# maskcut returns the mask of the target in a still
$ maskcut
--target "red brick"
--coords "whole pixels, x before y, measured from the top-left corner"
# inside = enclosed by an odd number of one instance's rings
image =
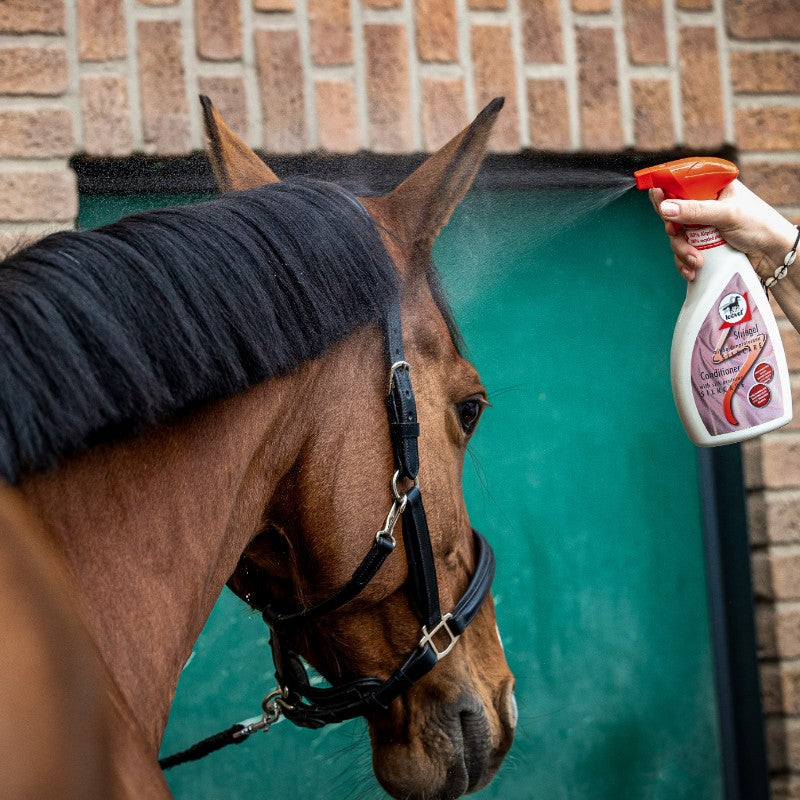
[[[362,145],[357,109],[356,91],[352,83],[341,81],[317,80],[315,84],[316,103],[318,126],[318,143],[323,150],[339,153],[349,153],[358,151]]]
[[[290,11],[294,10],[294,0],[253,0],[253,6],[256,11],[271,12]]]
[[[681,94],[683,118],[683,144],[692,149],[714,148],[722,145],[725,139],[720,69],[715,28],[710,27],[683,27],[679,33],[679,54]]]
[[[129,154],[133,148],[133,144],[127,83],[124,77],[117,75],[82,76],[81,83],[81,98],[83,129],[83,142],[84,150],[91,155],[118,156]]]
[[[245,141],[249,141],[249,132],[246,93],[244,79],[240,76],[203,76],[198,79],[198,85],[200,93],[207,95],[230,128]]]
[[[713,0],[677,0],[676,7],[682,10],[694,11],[711,10],[713,7]]]
[[[668,80],[642,78],[631,81],[635,145],[638,149],[648,151],[667,150],[675,145],[675,139],[672,115],[671,85]]]
[[[425,62],[454,62],[458,60],[457,17],[455,0],[415,0],[416,42],[419,59]]]
[[[787,50],[777,51],[736,51],[729,53],[731,82],[734,92],[739,93],[757,93],[762,94],[773,93],[795,93],[798,89],[797,84],[800,73],[800,52]]]
[[[198,56],[204,59],[218,61],[238,60],[242,54],[242,38],[240,16],[240,0],[195,0],[195,19]]]
[[[800,4],[795,0],[726,0],[725,7],[728,32],[734,39],[793,40],[800,39]]]
[[[305,149],[307,140],[304,90],[299,38],[296,30],[257,30],[255,36],[256,52],[264,133],[264,147],[273,152],[299,152]]]
[[[742,166],[741,173],[742,180],[757,194],[764,200],[772,205],[794,205],[800,201],[800,161],[793,159],[778,162],[766,161],[749,161]]]
[[[137,0],[144,5],[153,6],[168,6],[177,5],[181,0]]]
[[[557,79],[529,79],[527,85],[528,113],[531,147],[535,149],[554,151],[566,151],[570,149],[570,126],[566,87],[564,81]]]
[[[505,10],[507,6],[506,0],[469,0],[468,5],[471,10]]]
[[[391,8],[397,8],[402,6],[402,0],[361,0],[363,6],[366,8],[384,9]]]
[[[0,157],[36,158],[61,157],[72,155],[75,149],[72,115],[69,110],[61,108],[31,111],[13,110],[0,110]]]
[[[800,334],[787,322],[785,321],[779,324],[779,329],[785,352],[788,367],[790,371],[795,372],[800,370]]]
[[[402,25],[370,24],[364,26],[366,59],[368,114],[370,127],[370,146],[374,151],[394,153],[408,152],[412,147],[412,139],[406,31]]]
[[[765,721],[765,734],[768,766],[771,772],[785,772],[794,766],[800,764],[800,720],[784,717],[768,717]],[[773,793],[770,800],[779,800]]]
[[[349,0],[309,0],[308,9],[312,60],[316,64],[322,66],[349,64],[353,62],[353,39]]]
[[[465,85],[462,78],[427,78],[422,82],[422,106],[423,146],[426,151],[433,152],[443,145],[464,128],[468,122],[466,103]]]
[[[794,775],[771,775],[769,783],[769,796],[771,800],[800,800],[800,776]]]
[[[520,0],[521,23],[524,59],[528,63],[561,63],[564,59],[562,40],[562,25],[559,0]]]
[[[760,666],[761,677],[763,712],[768,715],[776,715],[783,714],[795,716],[800,716],[800,665],[796,663],[782,663],[765,663]]]
[[[629,59],[632,64],[667,64],[667,57],[663,4],[661,0],[624,0],[625,32]],[[608,56],[613,59],[613,50]]]
[[[756,619],[757,645],[759,658],[797,658],[800,654],[800,608],[795,604],[774,606],[770,604],[764,604],[758,603],[756,611]]]
[[[123,0],[78,0],[76,4],[78,36],[79,56],[82,61],[105,61],[125,57],[127,53],[126,27]]]
[[[779,432],[762,436],[753,446],[747,448],[745,463],[745,478],[748,488],[790,489],[800,485],[800,437],[796,434]]]
[[[60,34],[65,32],[65,23],[64,0],[3,0],[0,4],[0,33],[33,33]]]
[[[582,13],[602,13],[611,11],[611,0],[572,0],[572,8],[575,12]]]
[[[35,221],[71,221],[77,216],[77,184],[75,174],[69,169],[58,169],[46,172],[12,172],[0,173],[0,219],[12,222]]]
[[[473,65],[473,73],[477,107],[482,107],[496,97],[501,96],[505,97],[505,105],[497,120],[489,142],[489,149],[494,151],[511,152],[520,150],[519,113],[516,92],[516,71],[510,29],[506,26],[474,25],[471,32],[471,42]]]
[[[797,149],[800,141],[800,108],[793,106],[781,106],[757,107],[740,107],[735,110],[736,132],[737,145],[741,150],[793,151]]]
[[[166,155],[187,152],[190,147],[188,108],[185,86],[181,25],[179,21],[157,20],[140,20],[137,25],[138,43],[138,56],[143,135],[149,151]]]
[[[614,50],[614,31],[610,28],[598,28],[579,27],[575,30],[579,70],[579,86],[582,145],[584,149],[602,151],[620,149],[623,145],[618,81],[615,58],[609,56]]]
[[[67,88],[68,72],[66,50],[62,47],[32,47],[0,47],[0,94],[13,95],[26,95],[55,96],[64,94]]]
[[[768,551],[762,551],[754,553],[752,559],[753,583],[755,594],[758,598],[773,600],[795,600],[800,599],[800,550],[796,547],[783,547],[773,547]]]

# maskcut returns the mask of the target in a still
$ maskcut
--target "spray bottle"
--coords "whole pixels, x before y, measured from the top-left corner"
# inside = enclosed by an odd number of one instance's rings
[[[784,350],[767,296],[746,256],[732,248],[714,227],[686,226],[687,241],[704,254],[704,265],[687,288],[686,299],[678,318],[671,347],[671,373],[673,393],[679,414],[690,438],[699,446],[717,446],[755,437],[788,423],[792,416],[789,376]],[[735,164],[719,158],[701,157],[681,159],[637,171],[634,175],[638,189],[662,188],[668,198],[708,200],[717,199],[721,190],[739,175]]]

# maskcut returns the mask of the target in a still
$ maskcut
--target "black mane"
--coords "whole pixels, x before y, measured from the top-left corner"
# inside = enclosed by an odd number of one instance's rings
[[[0,475],[14,483],[27,472],[51,467],[62,458],[99,442],[134,433],[204,402],[238,393],[258,382],[283,374],[314,358],[364,324],[378,320],[398,292],[394,267],[367,212],[338,186],[315,181],[295,180],[229,195],[197,205],[143,213],[94,231],[56,233],[0,263]]]

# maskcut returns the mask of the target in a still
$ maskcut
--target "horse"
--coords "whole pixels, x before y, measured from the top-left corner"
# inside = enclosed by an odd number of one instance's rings
[[[33,568],[15,597],[46,594],[31,618],[36,671],[59,659],[61,669],[23,687],[13,653],[6,658],[0,688],[20,691],[20,708],[62,710],[48,752],[76,728],[76,703],[85,713],[81,736],[61,748],[63,762],[85,747],[84,772],[72,770],[83,797],[162,798],[171,796],[156,759],[179,675],[207,618],[226,583],[271,624],[280,712],[310,727],[362,714],[368,723],[375,776],[388,793],[397,798],[454,798],[488,785],[510,747],[516,723],[514,680],[505,659],[489,590],[493,566],[489,545],[471,528],[461,488],[463,456],[488,400],[478,374],[466,359],[431,258],[433,241],[474,181],[502,101],[494,101],[465,129],[387,195],[356,197],[338,186],[310,180],[282,180],[229,128],[209,100],[203,99],[210,159],[222,196],[196,206],[148,212],[95,231],[56,233],[6,259],[0,270],[0,474],[9,485],[0,495],[0,527],[12,543],[26,545]],[[0,763],[22,773],[31,760],[14,762],[12,735],[2,731]],[[326,691],[307,686],[301,656],[331,683]],[[16,622],[0,602],[4,641]],[[52,796],[33,779],[28,797]]]

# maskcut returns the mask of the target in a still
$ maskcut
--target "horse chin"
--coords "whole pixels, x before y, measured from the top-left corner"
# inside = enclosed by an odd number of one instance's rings
[[[487,716],[478,699],[465,693],[456,703],[433,711],[429,709],[420,728],[414,728],[413,718],[407,723],[405,731],[388,732],[380,723],[370,723],[370,731],[373,743],[373,765],[376,777],[388,794],[401,800],[453,800],[483,788],[492,780],[511,744],[515,719],[501,722],[501,736],[493,736]]]

